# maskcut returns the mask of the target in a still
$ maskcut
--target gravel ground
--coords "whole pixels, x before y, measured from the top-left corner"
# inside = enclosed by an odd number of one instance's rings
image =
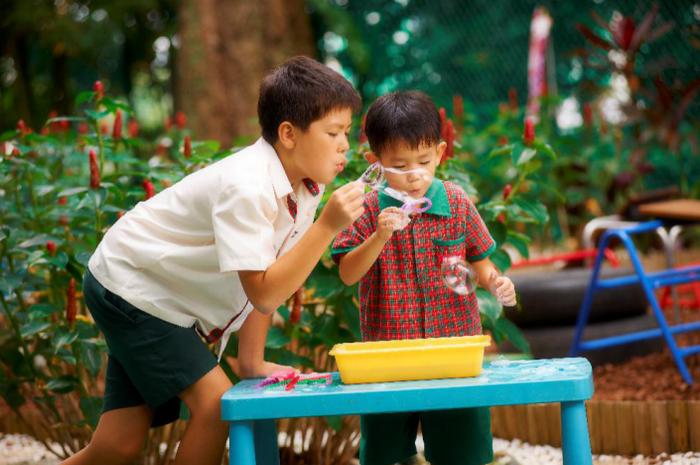
[[[548,446],[533,446],[516,440],[510,441],[494,439],[494,450],[496,454],[496,460],[493,465],[562,465],[561,449]],[[0,434],[0,465],[58,465],[58,460],[48,452],[44,446],[29,436],[21,435],[4,435]],[[662,454],[656,457],[648,457],[638,456],[631,458],[603,455],[594,457],[594,465],[700,465],[700,451],[674,454]],[[414,461],[413,465],[425,464],[425,461],[419,459]]]

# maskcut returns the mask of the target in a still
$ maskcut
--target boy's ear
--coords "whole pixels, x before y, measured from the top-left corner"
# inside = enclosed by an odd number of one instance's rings
[[[281,145],[285,148],[289,150],[293,149],[295,145],[296,128],[291,123],[287,121],[283,121],[278,128],[278,138]]]
[[[437,145],[436,150],[436,155],[437,159],[436,161],[436,165],[439,165],[442,159],[442,158],[448,144],[444,141],[442,141]]]
[[[375,163],[379,161],[379,159],[374,152],[368,151],[369,152],[365,152],[364,157],[369,164],[371,164]]]

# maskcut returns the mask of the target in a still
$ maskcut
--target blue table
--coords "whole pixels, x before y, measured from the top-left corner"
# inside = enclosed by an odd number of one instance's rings
[[[222,418],[230,423],[230,465],[256,465],[267,465],[277,463],[275,419],[283,418],[413,411],[535,403],[561,403],[563,459],[565,465],[591,465],[592,461],[584,401],[593,395],[593,387],[591,366],[585,358],[565,358],[561,359],[514,361],[501,360],[486,364],[480,377],[471,378],[347,385],[343,385],[336,372],[332,385],[298,387],[290,392],[261,389],[254,387],[260,380],[245,380],[225,393],[222,399]]]

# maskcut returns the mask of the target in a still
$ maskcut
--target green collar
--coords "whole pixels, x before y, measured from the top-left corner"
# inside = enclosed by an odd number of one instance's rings
[[[439,216],[451,217],[451,211],[446,191],[442,181],[433,178],[431,185],[424,196],[428,198],[432,201],[432,205],[430,209],[425,212],[428,213]],[[378,193],[379,207],[380,211],[388,207],[402,207],[402,202],[379,191]]]

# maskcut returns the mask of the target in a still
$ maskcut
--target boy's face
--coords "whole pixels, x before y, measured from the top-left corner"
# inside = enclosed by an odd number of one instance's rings
[[[296,131],[294,151],[294,159],[298,169],[307,177],[320,184],[329,184],[344,168],[347,163],[346,154],[349,149],[348,136],[352,122],[352,112],[350,108],[332,111],[320,119],[312,122],[306,131]]]
[[[414,198],[419,198],[424,196],[430,186],[437,167],[446,147],[446,142],[429,145],[423,144],[417,148],[410,148],[406,143],[399,141],[389,146],[382,152],[380,158],[370,152],[367,158],[370,163],[378,160],[384,167],[393,168],[393,170],[407,171],[406,175],[393,172],[385,171],[385,178],[389,186],[397,190],[404,191]],[[425,173],[430,176],[421,176],[421,169]]]

